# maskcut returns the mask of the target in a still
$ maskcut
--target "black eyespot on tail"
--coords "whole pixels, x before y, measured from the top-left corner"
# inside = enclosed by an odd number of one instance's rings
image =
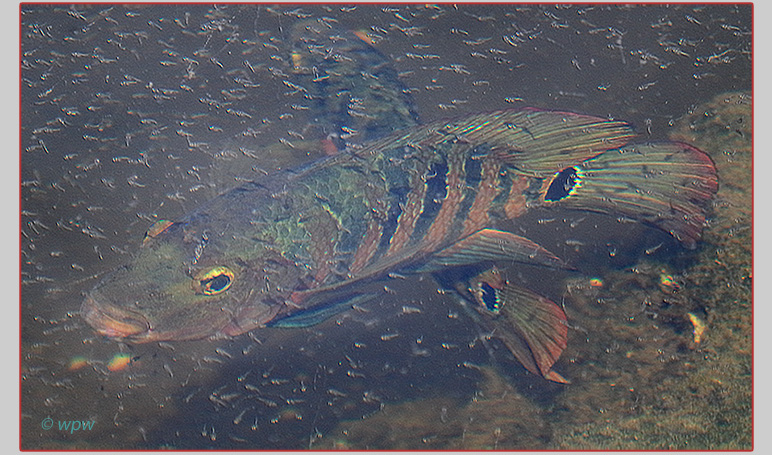
[[[545,195],[545,201],[555,202],[570,196],[581,184],[581,176],[578,169],[575,167],[568,167],[557,173],[550,184]]]
[[[497,313],[501,307],[501,303],[498,297],[498,291],[487,283],[484,282],[480,284],[480,297],[482,301],[485,305],[486,309],[492,312]]]

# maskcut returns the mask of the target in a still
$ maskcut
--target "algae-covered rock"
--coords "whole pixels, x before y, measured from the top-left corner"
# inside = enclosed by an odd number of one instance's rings
[[[519,392],[492,368],[482,366],[480,388],[468,403],[460,403],[447,397],[440,397],[394,404],[385,404],[379,412],[365,419],[342,423],[312,447],[316,449],[350,449],[409,450],[423,449],[427,450],[450,449],[472,450],[477,449],[493,450],[546,448],[551,432],[543,410]]]
[[[605,277],[608,288],[593,290],[580,285],[569,286],[574,304],[568,318],[587,332],[572,339],[575,348],[572,360],[581,376],[558,400],[564,405],[553,441],[556,448],[585,449],[686,449],[735,450],[752,448],[751,312],[752,250],[751,207],[752,121],[751,97],[743,93],[732,93],[719,96],[699,106],[676,124],[671,138],[693,144],[708,153],[717,165],[720,185],[709,227],[704,231],[703,244],[691,264],[680,269],[647,261]]]

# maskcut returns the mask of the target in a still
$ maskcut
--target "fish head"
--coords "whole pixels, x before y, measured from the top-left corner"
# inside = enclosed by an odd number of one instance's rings
[[[261,326],[275,317],[284,306],[289,294],[270,277],[290,276],[282,267],[281,261],[269,260],[268,254],[254,255],[255,245],[249,250],[233,243],[233,232],[211,230],[194,223],[178,223],[164,222],[163,229],[157,228],[158,223],[148,232],[141,248],[129,263],[113,271],[87,294],[81,308],[81,315],[98,333],[113,338],[134,342],[145,342],[171,340],[190,340],[221,336],[234,336]]]

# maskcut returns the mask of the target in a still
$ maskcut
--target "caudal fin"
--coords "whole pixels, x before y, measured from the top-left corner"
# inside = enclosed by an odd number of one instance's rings
[[[673,235],[688,248],[694,248],[701,235],[711,201],[718,188],[716,169],[711,159],[703,152],[689,145],[675,142],[665,142],[634,145],[607,151],[578,165],[565,168],[553,176],[542,197],[547,204],[559,202],[564,206],[624,216],[655,225]]]

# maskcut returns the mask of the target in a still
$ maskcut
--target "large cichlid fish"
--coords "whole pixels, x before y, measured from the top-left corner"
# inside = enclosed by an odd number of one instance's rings
[[[668,231],[690,249],[698,242],[717,183],[714,165],[706,154],[687,144],[669,142],[634,144],[634,131],[624,122],[565,112],[519,109],[478,114],[409,127],[293,171],[280,171],[228,191],[174,222],[161,220],[152,226],[132,261],[109,275],[86,295],[81,314],[100,334],[137,342],[197,339],[214,336],[233,336],[264,327],[299,327],[311,325],[373,296],[362,292],[366,284],[395,273],[464,274],[455,288],[481,324],[497,336],[529,371],[554,381],[566,381],[551,368],[566,347],[567,327],[565,312],[552,301],[501,277],[494,264],[518,262],[556,268],[566,267],[562,260],[536,243],[504,228],[533,208],[559,206],[632,218]],[[326,84],[324,64],[334,53],[317,50],[324,42],[306,46],[323,56],[313,64],[313,84]],[[409,125],[415,115],[408,109],[393,107],[387,115]],[[332,35],[337,46],[343,39],[354,48],[368,45],[351,35]],[[373,132],[378,115],[359,127]],[[298,65],[310,56],[292,55]]]

